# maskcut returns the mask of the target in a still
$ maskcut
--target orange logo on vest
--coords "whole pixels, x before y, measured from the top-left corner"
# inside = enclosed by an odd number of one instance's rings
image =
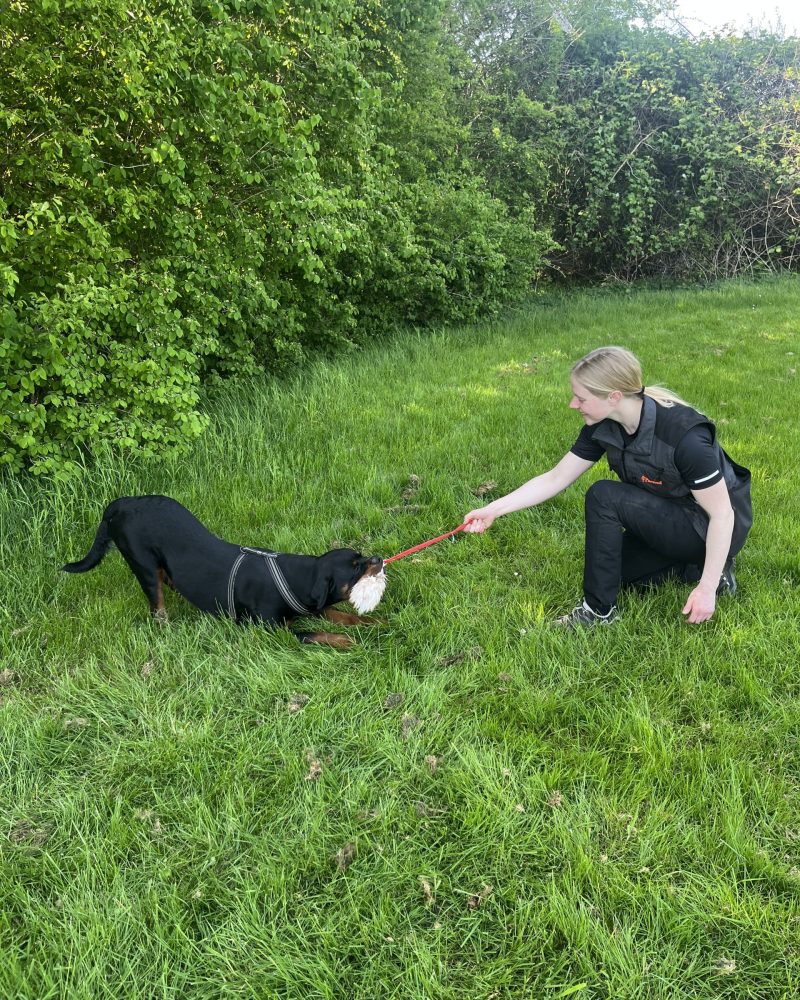
[[[640,481],[647,484],[654,485],[663,485],[663,481],[650,479],[649,477],[644,474],[640,475]]]

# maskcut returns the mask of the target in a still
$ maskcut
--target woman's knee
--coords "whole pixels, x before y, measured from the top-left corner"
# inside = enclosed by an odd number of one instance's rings
[[[585,508],[587,512],[601,512],[616,508],[625,491],[625,484],[611,480],[599,480],[591,485],[585,495]]]

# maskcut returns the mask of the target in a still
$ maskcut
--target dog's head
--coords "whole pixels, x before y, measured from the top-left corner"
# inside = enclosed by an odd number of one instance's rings
[[[318,589],[315,596],[322,597],[320,604],[329,604],[348,599],[358,613],[366,613],[373,610],[378,604],[383,594],[386,584],[382,558],[377,556],[364,556],[352,549],[335,549],[319,557]]]

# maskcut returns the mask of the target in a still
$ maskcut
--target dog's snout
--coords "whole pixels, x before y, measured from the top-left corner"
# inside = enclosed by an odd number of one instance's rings
[[[369,566],[381,566],[383,563],[383,559],[378,556],[374,556],[369,559]]]

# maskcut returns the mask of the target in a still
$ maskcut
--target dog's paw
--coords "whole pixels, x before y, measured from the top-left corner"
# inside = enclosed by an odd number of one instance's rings
[[[334,623],[346,626],[354,626],[384,624],[383,620],[369,616],[364,616],[358,615],[332,608],[327,608],[323,613],[323,617]]]
[[[369,626],[386,625],[386,620],[372,616],[360,616],[357,621],[356,624],[360,626]]]
[[[327,645],[333,648],[344,649],[350,649],[354,644],[354,640],[348,636],[340,633],[316,632],[312,633],[304,633],[297,636],[302,643]]]

